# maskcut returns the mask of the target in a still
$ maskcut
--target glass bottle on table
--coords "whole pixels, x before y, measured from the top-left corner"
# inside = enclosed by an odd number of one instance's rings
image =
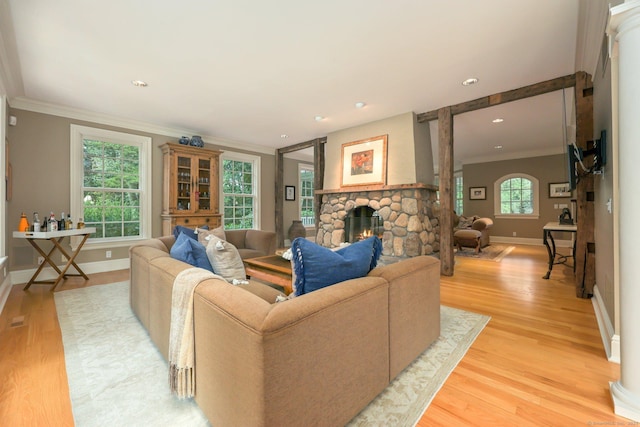
[[[41,224],[39,219],[38,212],[34,212],[33,229],[34,232],[40,232],[41,230]]]
[[[58,222],[58,230],[64,230],[66,229],[65,224],[65,215],[63,211],[61,214],[61,218]]]
[[[49,221],[48,222],[47,231],[51,232],[59,230],[58,229],[58,224],[54,214],[52,210],[50,213]]]

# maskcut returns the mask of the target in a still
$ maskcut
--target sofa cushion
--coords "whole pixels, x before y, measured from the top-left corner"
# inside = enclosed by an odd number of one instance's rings
[[[197,240],[198,239],[197,234],[197,229],[195,228],[190,228],[178,225],[176,225],[173,230],[173,234],[176,239],[179,237],[180,233],[185,233],[186,236],[192,238],[193,240]],[[202,229],[204,229],[208,230],[208,226],[203,226]]]
[[[463,229],[470,228],[471,228],[475,219],[475,217],[468,217],[460,216],[459,218],[459,222],[457,228]]]
[[[204,246],[188,235],[193,231],[191,231],[186,233],[180,233],[170,251],[171,257],[187,263],[193,266],[203,268],[209,271],[213,272],[213,269],[208,257]]]
[[[297,238],[292,242],[294,284],[295,295],[301,295],[347,280],[365,276],[376,266],[382,250],[382,244],[379,238],[374,236],[360,241],[335,251],[321,246],[303,238]]]
[[[207,246],[210,239],[209,236],[213,235],[219,238],[219,239],[226,240],[225,232],[223,226],[221,226],[210,230],[207,228],[196,228],[197,234],[197,240],[205,247]]]
[[[206,249],[206,254],[213,268],[213,272],[221,276],[231,283],[235,279],[242,280],[246,280],[246,274],[243,262],[236,247],[230,243],[219,238],[212,234],[208,242]]]

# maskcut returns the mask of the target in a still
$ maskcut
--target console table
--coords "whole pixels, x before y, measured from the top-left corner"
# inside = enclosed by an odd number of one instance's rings
[[[60,282],[68,276],[81,276],[86,280],[90,279],[87,276],[74,261],[89,236],[97,230],[93,227],[49,232],[13,232],[13,237],[25,239],[29,242],[44,259],[23,290],[27,290],[32,284],[52,284],[51,292],[55,289]],[[65,237],[70,237],[73,236],[83,236],[75,251],[71,251],[71,255],[67,253],[61,244]],[[53,280],[36,280],[38,276],[42,271],[46,261],[58,274],[57,278]],[[60,270],[53,260],[52,256],[57,250],[67,258],[67,264]],[[38,243],[45,240],[51,241],[54,245],[47,254]],[[71,265],[76,269],[77,273],[66,273]]]
[[[548,222],[543,228],[543,242],[547,249],[549,258],[548,263],[548,271],[542,279],[549,279],[554,264],[560,264],[569,265],[567,262],[569,257],[573,258],[574,262],[572,266],[575,273],[575,240],[573,246],[572,255],[566,255],[558,254],[552,232],[562,232],[577,233],[577,225],[573,224],[561,224],[558,222]]]

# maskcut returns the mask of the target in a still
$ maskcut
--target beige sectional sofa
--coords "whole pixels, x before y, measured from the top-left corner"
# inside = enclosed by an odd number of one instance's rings
[[[195,358],[196,380],[195,400],[213,426],[331,426],[344,425],[362,410],[409,364],[440,335],[440,316],[439,260],[424,255],[374,269],[367,277],[342,282],[280,303],[274,303],[278,290],[258,282],[235,286],[218,279],[207,279],[196,287],[194,299]],[[172,286],[176,275],[190,266],[169,256],[169,250],[174,241],[173,235],[146,241],[131,248],[131,307],[166,360],[168,353]]]

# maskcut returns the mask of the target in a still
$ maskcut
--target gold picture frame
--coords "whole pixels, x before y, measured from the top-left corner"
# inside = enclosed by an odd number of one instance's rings
[[[386,185],[387,149],[387,141],[388,135],[381,135],[371,138],[342,144],[341,157],[341,187],[375,185]]]

